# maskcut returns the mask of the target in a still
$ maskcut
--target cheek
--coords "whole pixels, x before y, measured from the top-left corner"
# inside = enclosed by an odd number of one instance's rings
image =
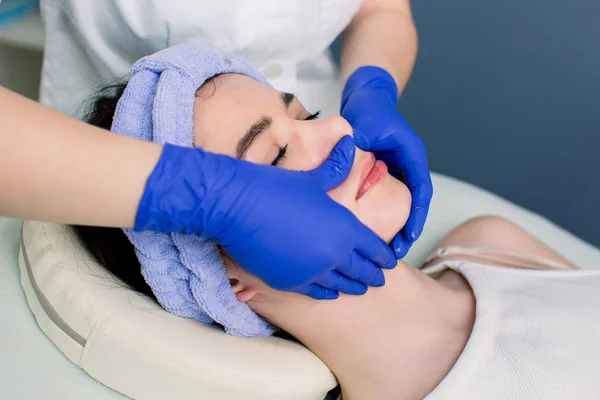
[[[327,144],[323,145],[316,143],[311,143],[310,139],[298,139],[298,137],[291,137],[287,140],[288,142],[290,151],[284,160],[280,163],[280,167],[290,170],[303,171],[311,170],[322,164],[327,158],[332,147],[327,147]]]
[[[294,121],[286,125],[279,127],[274,127],[279,133],[280,138],[285,137],[284,141],[289,145],[289,154],[286,159],[280,166],[286,169],[297,170],[311,170],[319,166],[329,157],[330,153],[335,146],[344,135],[352,133],[351,127],[345,120],[340,117],[330,117],[325,120],[307,121]]]

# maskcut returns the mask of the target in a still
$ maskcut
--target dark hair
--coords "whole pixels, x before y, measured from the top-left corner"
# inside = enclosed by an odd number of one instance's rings
[[[129,287],[156,300],[149,286],[141,274],[141,267],[131,243],[122,230],[118,228],[112,228],[74,225],[73,227],[76,235],[85,248],[95,259],[101,265],[113,275]],[[93,125],[110,130],[118,101],[125,89],[127,82],[119,82],[105,87],[94,94],[84,117],[85,121]]]
[[[120,228],[112,228],[74,225],[75,234],[84,247],[100,265],[104,266],[110,273],[132,289],[144,294],[155,300],[155,296],[141,274],[141,266],[138,260],[133,246]],[[125,90],[127,83],[123,78],[104,87],[92,94],[86,104],[83,120],[95,126],[110,130],[118,102]],[[208,97],[212,96],[217,88],[214,81],[216,75],[205,81],[196,96]]]
[[[93,256],[96,261],[128,287],[145,295],[157,301],[151,289],[144,279],[141,273],[141,267],[133,246],[121,228],[113,228],[73,225],[76,236],[87,251]],[[110,130],[118,101],[123,94],[127,82],[118,82],[105,87],[96,92],[91,98],[83,119],[93,125]],[[207,95],[205,90],[197,92],[198,96],[211,96],[216,88],[214,81],[209,78],[202,88],[211,87],[213,91]],[[292,335],[282,330],[278,329],[274,336],[298,342]],[[211,83],[210,87],[206,83]]]
[[[134,247],[121,229],[101,227],[73,225],[75,234],[86,250],[93,256],[95,260],[113,275],[130,288],[148,296],[156,301],[155,296],[141,274],[141,266],[135,253]],[[83,120],[94,126],[110,130],[118,102],[125,90],[127,83],[124,79],[120,79],[102,88],[90,96],[85,109]],[[211,97],[216,89],[214,78],[219,75],[215,76],[207,80],[197,93],[197,95]],[[208,89],[212,89],[211,93],[207,93]]]

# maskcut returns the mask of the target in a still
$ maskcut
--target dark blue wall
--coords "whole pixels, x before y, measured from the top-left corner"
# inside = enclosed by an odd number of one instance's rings
[[[401,112],[426,142],[432,170],[471,182],[539,213],[594,244],[600,244],[600,0],[515,0],[493,1],[469,0],[441,1],[412,1],[413,11],[419,34],[420,48],[415,70],[399,104]]]

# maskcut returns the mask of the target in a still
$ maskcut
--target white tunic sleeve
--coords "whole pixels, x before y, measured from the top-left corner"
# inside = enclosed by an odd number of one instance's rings
[[[43,0],[40,5],[46,32],[46,41],[40,98],[42,103],[70,114],[77,115],[77,109],[85,98],[100,86],[127,74],[132,64],[139,58],[165,47],[167,39],[167,24],[157,13],[153,1],[85,0]]]

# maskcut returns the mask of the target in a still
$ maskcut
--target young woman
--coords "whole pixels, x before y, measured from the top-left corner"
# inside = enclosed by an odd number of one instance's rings
[[[600,356],[600,346],[594,336],[600,331],[599,272],[575,270],[574,266],[511,222],[495,217],[481,217],[463,224],[445,238],[420,271],[400,260],[396,269],[384,271],[386,286],[371,289],[361,297],[341,295],[338,300],[321,302],[296,294],[271,289],[224,253],[225,263],[231,286],[239,301],[245,302],[257,313],[302,342],[326,363],[338,378],[344,399],[591,399],[600,396],[600,383],[596,377]],[[341,116],[322,119],[307,111],[293,95],[279,92],[242,75],[226,74],[214,77],[198,90],[194,111],[194,145],[208,151],[292,170],[309,170],[323,161],[337,142],[353,130]],[[385,241],[389,241],[407,220],[411,205],[411,194],[404,184],[388,173],[386,167],[370,153],[357,150],[353,167],[346,181],[328,193],[330,197],[350,210]],[[125,235],[117,229],[77,227],[79,236],[98,261],[133,288],[152,297],[151,291],[139,273],[129,268],[137,259]],[[116,86],[101,94],[89,116],[89,122],[104,127],[110,127],[116,104],[124,86]]]

